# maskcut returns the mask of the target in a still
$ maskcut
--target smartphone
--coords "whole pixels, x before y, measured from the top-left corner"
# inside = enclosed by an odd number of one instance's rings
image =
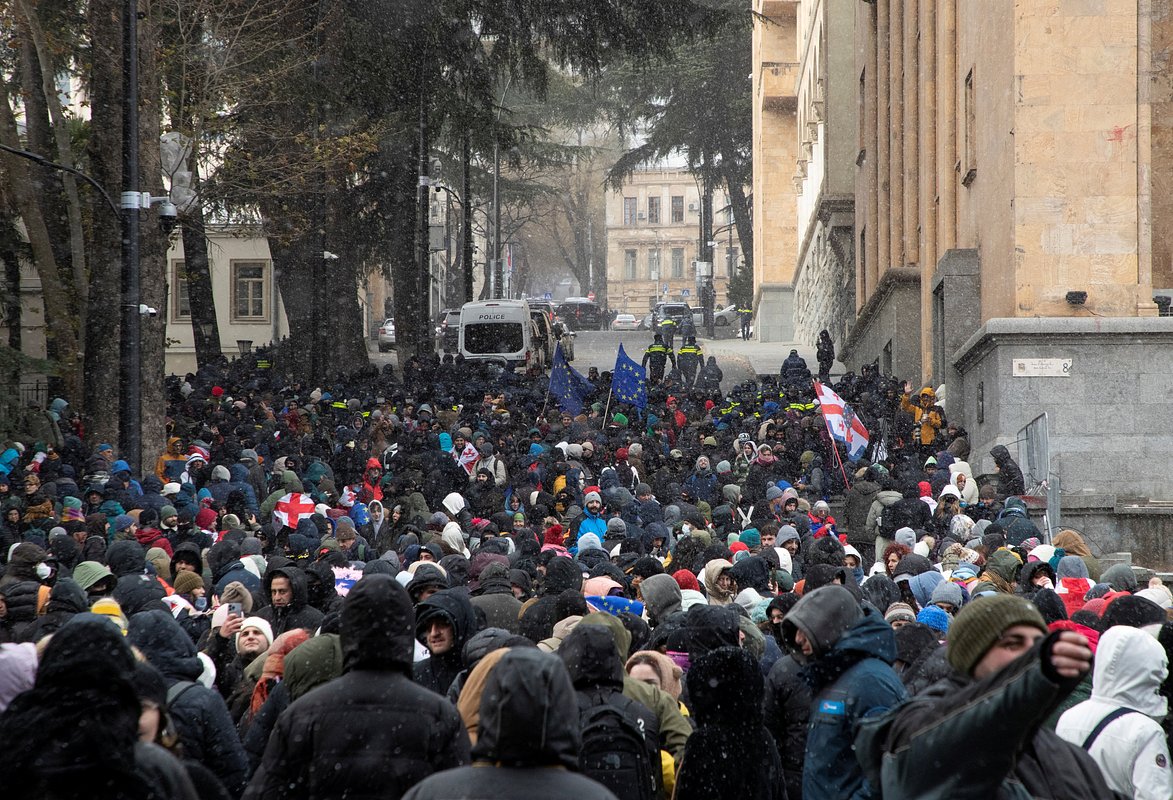
[[[231,602],[227,604],[229,609],[228,616],[230,618],[234,617],[241,618],[245,617],[244,616],[242,604]]]

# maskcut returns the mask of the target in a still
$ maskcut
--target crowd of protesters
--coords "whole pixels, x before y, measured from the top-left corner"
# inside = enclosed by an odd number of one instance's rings
[[[5,798],[763,798],[1173,798],[1166,716],[1173,595],[1159,582],[1140,587],[1128,566],[1103,570],[1078,531],[1064,530],[1047,543],[1027,511],[1022,474],[1004,446],[992,449],[993,474],[974,474],[967,432],[949,423],[936,395],[867,369],[834,385],[874,433],[866,457],[851,463],[826,432],[805,363],[793,352],[779,376],[727,388],[712,357],[687,384],[674,369],[650,388],[644,410],[614,403],[607,374],[590,373],[594,391],[580,411],[560,409],[542,379],[475,365],[413,359],[403,375],[373,369],[318,388],[284,381],[249,357],[170,382],[166,449],[137,471],[109,443],[86,444],[83,422],[61,398],[45,412],[38,440],[8,442],[0,456],[0,772]]]

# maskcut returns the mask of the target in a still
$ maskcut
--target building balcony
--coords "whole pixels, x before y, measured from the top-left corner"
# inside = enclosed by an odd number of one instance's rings
[[[764,108],[771,110],[794,110],[797,106],[797,82],[799,71],[799,64],[792,62],[762,62],[760,69],[760,79],[759,90]]]

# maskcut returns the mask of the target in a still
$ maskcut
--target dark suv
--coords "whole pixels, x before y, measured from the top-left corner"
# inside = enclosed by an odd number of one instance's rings
[[[584,300],[568,300],[559,305],[557,309],[557,314],[570,329],[575,331],[591,329],[596,330],[602,330],[604,326],[603,315],[599,306],[595,302]]]

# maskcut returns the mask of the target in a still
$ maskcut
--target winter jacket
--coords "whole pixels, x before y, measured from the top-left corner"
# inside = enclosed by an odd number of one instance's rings
[[[184,750],[185,757],[199,762],[211,770],[234,796],[238,794],[247,779],[248,766],[244,751],[225,704],[219,694],[196,682],[203,669],[193,642],[167,611],[153,610],[135,615],[129,621],[128,642],[141,650],[151,665],[161,672],[169,689],[177,683],[186,682],[185,688],[169,703],[169,710]]]
[[[1039,724],[1047,715],[1080,681],[1062,678],[1046,667],[1056,634],[1052,634],[999,672],[978,682],[956,671],[893,711],[864,723],[855,738],[856,753],[872,783],[881,789],[884,797],[913,797],[925,800],[1055,798],[1067,800],[1098,800],[1113,797],[1093,759]]]
[[[868,535],[874,537],[880,535],[880,527],[882,516],[885,510],[902,499],[901,493],[893,489],[883,489],[876,493],[868,512],[865,525]],[[882,554],[877,553],[877,558]]]
[[[1173,774],[1169,767],[1169,751],[1161,725],[1155,720],[1167,713],[1167,699],[1160,694],[1161,685],[1167,674],[1168,664],[1165,650],[1153,636],[1137,628],[1115,625],[1101,636],[1096,651],[1091,698],[1073,707],[1061,716],[1056,732],[1064,740],[1081,747],[1091,732],[1110,714],[1121,708],[1130,712],[1111,721],[1098,734],[1088,751],[1100,768],[1109,787],[1125,796],[1142,800],[1173,798]]]
[[[215,595],[221,595],[228,584],[235,581],[241,582],[255,597],[262,591],[262,580],[244,566],[240,559],[240,546],[229,540],[223,540],[214,544],[207,554],[207,565],[212,577]]]
[[[998,470],[997,490],[999,498],[1004,498],[1025,493],[1024,477],[1020,467],[1011,457],[1007,448],[1002,445],[997,445],[990,450],[990,454],[993,458]]]
[[[868,530],[867,522],[870,509],[880,493],[879,484],[866,480],[858,480],[846,493],[846,507],[844,518],[847,527],[846,532],[849,543],[858,546],[862,544],[869,548],[873,545],[875,536],[874,532]],[[869,566],[864,564],[865,569]]]
[[[861,609],[846,588],[830,584],[806,594],[784,619],[783,626],[787,641],[794,647],[794,632],[800,628],[815,645],[815,652],[801,670],[813,694],[807,734],[803,782],[803,800],[862,798],[878,797],[879,793],[865,780],[852,746],[857,727],[864,718],[886,711],[905,699],[906,691],[891,666],[896,657],[895,639],[891,628],[878,613],[869,608]]]
[[[342,604],[340,625],[344,675],[295,700],[279,718],[265,750],[264,757],[245,794],[245,800],[260,798],[400,798],[415,784],[435,772],[465,764],[469,759],[469,741],[456,709],[447,700],[413,683],[409,677],[414,647],[414,614],[407,591],[388,575],[370,575],[357,582]]]
[[[802,797],[803,768],[808,723],[812,698],[810,688],[801,675],[801,666],[792,656],[786,655],[774,664],[766,678],[764,716],[764,723],[771,734],[777,748],[788,796],[797,800]]]
[[[447,800],[458,797],[474,800],[547,800],[551,798],[574,798],[584,800],[614,800],[614,795],[599,784],[577,773],[581,741],[575,695],[565,668],[557,657],[528,648],[514,648],[504,654],[489,674],[482,696],[478,741],[473,751],[477,766],[452,769],[426,779],[407,792],[404,800]]]
[[[513,633],[519,633],[519,615],[523,604],[513,595],[507,569],[503,570],[500,566],[493,570],[488,578],[482,578],[476,594],[471,600],[473,606],[485,615],[487,626],[503,628]]]
[[[272,568],[266,572],[263,583],[263,590],[266,599],[270,599],[272,582],[275,577],[285,577],[290,581],[292,596],[290,603],[285,607],[266,606],[256,611],[255,615],[270,622],[275,637],[293,629],[302,628],[312,633],[317,630],[323,618],[323,612],[309,605],[306,573],[296,567],[289,566]]]

